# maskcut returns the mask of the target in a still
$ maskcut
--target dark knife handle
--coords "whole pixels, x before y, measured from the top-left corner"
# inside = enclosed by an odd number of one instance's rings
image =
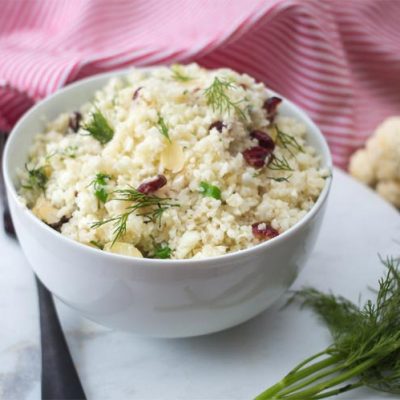
[[[51,294],[38,278],[36,278],[39,300],[42,359],[42,374],[41,379],[42,395],[42,399],[47,400],[85,400],[86,397],[71,356],[55,308],[53,299]]]

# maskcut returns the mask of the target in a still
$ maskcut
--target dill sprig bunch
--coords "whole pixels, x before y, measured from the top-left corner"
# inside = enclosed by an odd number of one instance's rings
[[[204,92],[207,101],[207,105],[212,107],[213,111],[217,111],[221,113],[226,112],[229,114],[232,110],[238,114],[243,120],[247,119],[246,115],[242,109],[238,105],[241,101],[237,102],[233,102],[228,95],[228,91],[237,87],[232,81],[222,79],[215,77],[211,85],[204,90]]]
[[[383,278],[379,280],[379,287],[375,301],[368,300],[363,306],[358,306],[343,297],[326,294],[312,288],[307,288],[295,293],[294,298],[302,301],[305,306],[312,308],[327,325],[333,337],[333,343],[326,349],[306,359],[293,369],[280,381],[255,398],[259,400],[273,399],[312,400],[327,398],[362,386],[366,386],[377,390],[400,394],[400,264],[398,259],[389,258],[381,261],[386,266],[386,272]]]
[[[161,219],[164,212],[171,207],[179,207],[179,204],[173,203],[172,198],[162,198],[155,195],[143,194],[133,187],[129,187],[128,189],[120,189],[113,192],[117,196],[112,199],[114,200],[123,201],[133,203],[127,207],[124,213],[108,219],[96,222],[91,225],[92,228],[96,228],[109,223],[114,222],[113,240],[112,245],[126,233],[128,217],[134,213],[138,216],[143,216],[146,223],[151,222],[161,224]]]

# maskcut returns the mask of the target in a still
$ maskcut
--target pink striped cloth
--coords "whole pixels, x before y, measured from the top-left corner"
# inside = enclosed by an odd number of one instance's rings
[[[126,66],[196,61],[207,67],[227,66],[252,75],[305,109],[321,128],[329,142],[337,166],[345,167],[352,152],[363,143],[380,121],[387,116],[400,113],[400,0],[137,0],[121,1],[97,0],[0,0],[0,129],[8,130],[32,104],[70,82],[96,73]]]

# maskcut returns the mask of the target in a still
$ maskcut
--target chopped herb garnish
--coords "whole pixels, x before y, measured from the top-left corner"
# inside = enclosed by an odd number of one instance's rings
[[[109,124],[107,120],[102,113],[97,107],[96,109],[92,114],[92,120],[81,127],[90,133],[88,134],[97,140],[102,144],[107,144],[113,137],[114,131]]]
[[[268,164],[268,168],[272,170],[291,171],[293,171],[287,160],[283,155],[282,158],[279,158],[275,155],[273,155],[272,161]]]
[[[95,246],[101,250],[103,250],[104,246],[100,243],[97,241],[94,240],[90,241],[90,245],[91,244]]]
[[[161,134],[171,143],[171,140],[169,136],[169,129],[162,116],[158,112],[158,120],[157,122],[158,128]]]
[[[298,152],[304,152],[303,148],[293,136],[283,132],[276,124],[275,126],[277,133],[277,141],[287,150],[288,150],[291,155],[294,156],[294,155],[291,149],[295,150]]]
[[[229,97],[227,93],[228,90],[236,88],[236,85],[231,81],[220,79],[217,77],[215,77],[213,83],[207,88],[204,91],[208,105],[212,107],[213,111],[217,110],[221,113],[226,112],[229,114],[231,110],[234,110],[243,120],[247,119],[246,115],[242,109],[238,105],[241,101],[237,102],[233,102]]]
[[[193,79],[193,78],[184,74],[182,70],[182,66],[178,64],[175,64],[171,66],[172,76],[174,79],[183,82],[187,82]]]
[[[23,188],[31,190],[40,190],[44,191],[45,190],[48,179],[48,177],[45,172],[45,168],[43,167],[36,168],[30,169],[28,167],[25,163],[25,167],[28,173],[28,181],[22,185]]]
[[[221,199],[221,193],[220,189],[216,186],[210,184],[204,181],[203,180],[200,184],[200,188],[199,191],[206,197],[211,197],[216,199],[219,200]]]
[[[46,154],[45,158],[45,162],[46,164],[50,162],[50,159],[54,157],[57,153],[57,151],[53,151],[52,153],[48,154]]]
[[[291,176],[291,175],[287,177],[268,177],[266,178],[277,182],[289,182],[289,180]]]
[[[75,158],[76,156],[76,151],[78,150],[78,146],[67,146],[64,151],[63,154],[64,155],[67,157],[71,158]]]
[[[96,222],[90,227],[97,228],[107,223],[114,222],[114,235],[113,244],[126,233],[126,226],[129,215],[134,213],[138,216],[143,216],[146,223],[151,222],[161,224],[161,217],[166,210],[172,207],[179,207],[179,204],[173,203],[171,198],[163,198],[153,195],[145,194],[132,187],[128,189],[117,190],[113,192],[117,195],[114,200],[131,202],[133,204],[127,207],[125,212],[115,217],[108,219]]]
[[[108,197],[108,193],[106,187],[108,182],[111,178],[112,177],[108,175],[103,173],[97,173],[95,178],[91,183],[92,186],[93,184],[94,192],[95,196],[103,203],[107,202]]]
[[[290,175],[286,177],[273,177],[267,176],[266,179],[272,180],[278,182],[288,182],[292,175]],[[262,171],[255,173],[252,175],[254,178],[259,177],[262,173]]]
[[[171,258],[172,249],[167,245],[169,244],[156,244],[154,252],[154,258],[161,259],[167,259]]]

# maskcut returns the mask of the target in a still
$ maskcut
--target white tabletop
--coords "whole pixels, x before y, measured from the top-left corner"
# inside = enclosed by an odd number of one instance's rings
[[[130,399],[195,400],[250,399],[279,379],[296,363],[308,356],[325,348],[329,342],[329,335],[325,327],[308,310],[301,310],[295,305],[283,310],[277,305],[245,324],[221,333],[190,339],[155,339],[139,338],[127,333],[110,331],[84,319],[64,305],[56,303],[73,357],[89,399]],[[397,211],[374,194],[336,169],[326,217],[316,248],[294,287],[310,285],[323,290],[329,290],[357,301],[360,292],[369,297],[367,286],[374,286],[383,271],[377,259],[377,253],[384,255],[399,255],[400,217]],[[40,363],[37,300],[33,275],[29,266],[17,243],[6,237],[0,228],[0,399],[40,399]],[[361,389],[341,396],[340,399],[390,399],[395,397]]]

